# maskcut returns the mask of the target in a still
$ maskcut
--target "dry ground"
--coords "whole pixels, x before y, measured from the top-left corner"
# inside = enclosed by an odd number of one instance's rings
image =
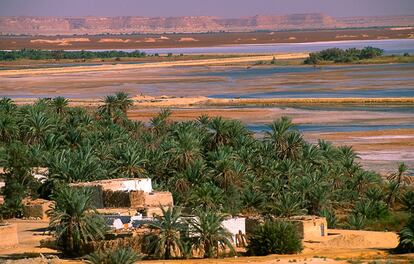
[[[0,36],[0,49],[20,49],[25,48],[36,49],[67,50],[72,49],[76,50],[109,49],[133,49],[183,47],[203,47],[223,45],[254,44],[289,43],[298,43],[324,41],[353,40],[397,39],[410,38],[414,37],[414,30],[411,28],[403,28],[399,30],[393,30],[389,28],[380,28],[376,29],[352,29],[330,30],[287,31],[283,32],[261,32],[227,33],[189,34],[153,34],[131,35],[101,36],[44,36]]]

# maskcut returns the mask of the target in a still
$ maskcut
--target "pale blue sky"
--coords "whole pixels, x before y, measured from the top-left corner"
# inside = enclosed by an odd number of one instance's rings
[[[0,0],[0,16],[28,15],[37,16],[85,16],[89,15],[94,16],[171,16],[206,15],[226,17],[251,16],[258,14],[283,14],[317,12],[321,12],[333,16],[396,15],[414,15],[414,0]]]

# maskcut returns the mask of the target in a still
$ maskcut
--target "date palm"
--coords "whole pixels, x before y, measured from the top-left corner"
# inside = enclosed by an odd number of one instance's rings
[[[11,116],[12,115],[0,113],[0,140],[3,142],[9,142],[18,137],[20,131],[15,119]]]
[[[5,113],[12,113],[17,107],[11,99],[6,97],[2,97],[4,98],[0,99],[0,111],[3,111]]]
[[[208,132],[210,145],[212,149],[214,149],[227,144],[230,142],[229,133],[229,123],[221,117],[215,117],[210,120],[210,121],[208,125]]]
[[[122,92],[117,92],[115,95],[117,104],[119,108],[124,114],[125,115],[127,114],[127,110],[133,105],[133,100],[131,99],[130,98],[128,93]]]
[[[24,118],[21,126],[24,134],[28,141],[32,143],[38,143],[50,132],[56,127],[51,117],[46,114],[46,113],[38,111],[32,109]]]
[[[195,215],[197,216],[188,220],[195,248],[196,248],[204,252],[204,257],[207,258],[218,257],[220,253],[220,250],[224,251],[229,248],[233,255],[235,252],[234,248],[231,242],[231,233],[221,225],[225,218],[224,216],[209,210],[205,211],[197,210]]]
[[[399,232],[399,244],[397,248],[397,252],[398,251],[406,253],[410,253],[414,252],[414,219],[410,219],[409,223]]]
[[[65,111],[65,109],[68,105],[69,102],[68,101],[66,98],[60,96],[53,99],[51,103],[52,107],[55,109],[56,113],[61,114]]]
[[[189,166],[196,160],[201,158],[202,154],[201,143],[198,137],[194,132],[190,131],[179,131],[174,139],[168,142],[168,154],[172,157],[172,161],[174,166],[177,170],[181,171]]]
[[[118,101],[115,95],[107,95],[103,100],[103,104],[98,108],[100,113],[109,117],[112,117],[113,113],[117,108],[118,104],[117,106]]]
[[[186,231],[186,227],[180,219],[181,215],[181,210],[177,207],[170,207],[167,209],[160,207],[162,211],[162,216],[157,216],[155,221],[149,226],[152,230],[152,233],[146,235],[144,239],[146,242],[148,250],[156,256],[161,258],[168,259],[180,256],[182,249],[181,233]]]
[[[102,251],[94,252],[86,257],[86,262],[92,264],[133,264],[137,262],[140,258],[138,255],[132,248],[127,247],[125,248],[118,248],[113,250],[107,251]]]
[[[145,157],[141,146],[134,145],[132,146],[125,146],[122,148],[118,147],[116,151],[115,158],[116,161],[114,166],[117,172],[128,177],[136,177],[144,175],[146,171],[145,168],[145,164],[147,163],[147,159]]]
[[[207,209],[218,209],[222,206],[223,202],[223,197],[224,195],[222,190],[215,185],[208,182],[206,182],[193,189],[190,194],[190,199],[189,199],[191,206],[195,207],[199,207]]]
[[[56,202],[48,212],[50,219],[49,229],[53,230],[58,242],[58,244],[66,255],[73,256],[77,256],[82,254],[85,246],[88,242],[103,239],[106,231],[106,225],[104,219],[98,215],[93,206],[91,189],[71,188],[59,188],[53,195],[53,200]]]
[[[289,158],[292,159],[297,159],[300,153],[303,142],[301,135],[295,130],[295,126],[288,117],[283,117],[269,125],[270,131],[266,132],[265,139],[268,142],[273,146],[273,150],[278,158],[283,159]]]

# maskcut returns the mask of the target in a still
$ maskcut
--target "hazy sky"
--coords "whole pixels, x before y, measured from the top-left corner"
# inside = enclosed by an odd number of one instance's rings
[[[414,0],[0,0],[0,16],[16,16],[20,15],[45,16],[129,16],[172,16],[205,15],[228,17],[249,16],[260,14],[282,14],[316,12],[322,12],[332,16],[352,16],[375,15],[414,15]]]

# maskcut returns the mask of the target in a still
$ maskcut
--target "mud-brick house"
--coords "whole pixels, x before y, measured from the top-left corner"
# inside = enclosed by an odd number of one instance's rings
[[[159,215],[162,212],[159,206],[166,207],[173,206],[173,200],[171,192],[161,192],[153,191],[152,186],[151,178],[140,178],[136,179],[128,178],[122,178],[120,179],[114,179],[97,181],[81,183],[71,184],[72,187],[78,187],[91,188],[93,191],[93,196],[94,206],[99,209],[106,208],[132,208],[142,212],[147,216]]]
[[[317,240],[323,237],[328,236],[328,227],[326,218],[317,216],[309,215],[304,216],[293,216],[285,221],[293,222],[298,228],[299,233],[303,240],[307,241],[312,240]]]

